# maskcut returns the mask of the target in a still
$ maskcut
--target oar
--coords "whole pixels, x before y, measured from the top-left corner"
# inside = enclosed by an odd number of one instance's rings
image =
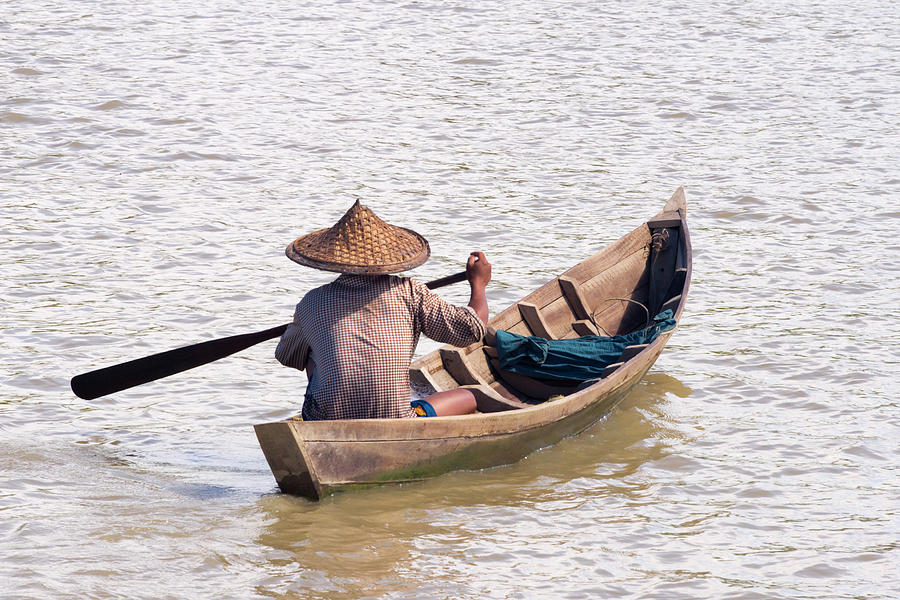
[[[83,399],[90,400],[156,380],[200,366],[228,356],[267,340],[281,336],[289,324],[285,324],[253,333],[241,334],[191,345],[141,358],[74,376],[70,383],[74,394]],[[466,280],[466,272],[462,272],[426,283],[428,288],[434,289]]]

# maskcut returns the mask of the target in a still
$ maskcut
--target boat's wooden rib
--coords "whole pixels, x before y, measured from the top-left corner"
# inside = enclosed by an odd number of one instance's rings
[[[672,310],[674,315],[675,311],[680,304],[681,300],[681,295],[678,295],[669,299],[660,306],[659,312],[662,312],[666,310]]]
[[[555,339],[539,308],[534,304],[527,302],[519,302],[518,307],[523,321],[527,323],[529,329],[532,335],[548,339]]]
[[[687,275],[687,268],[683,267],[680,267],[675,270],[672,283],[668,292],[667,296],[672,297],[675,295],[679,295],[684,286]]]
[[[474,469],[510,463],[536,449],[583,430],[607,414],[654,363],[671,335],[671,330],[645,345],[626,348],[619,362],[606,368],[602,378],[553,391],[553,382],[537,380],[523,381],[500,371],[496,351],[481,342],[465,348],[444,347],[417,360],[410,369],[410,380],[415,389],[427,392],[465,387],[475,394],[479,413],[464,416],[390,420],[374,419],[306,422],[292,420],[256,425],[257,437],[282,491],[315,499],[336,491],[386,483],[421,479],[458,469]],[[677,320],[681,317],[691,277],[691,250],[683,191],[679,188],[660,213],[601,251],[535,290],[491,319],[489,326],[522,334],[554,338],[568,338],[598,333],[619,334],[643,326],[653,310],[671,308]],[[564,395],[558,399],[536,403],[537,398],[548,398],[555,391]]]
[[[563,275],[558,278],[563,295],[569,303],[572,311],[577,320],[589,320],[591,316],[590,306],[581,291],[580,284],[574,279],[565,275]]]
[[[632,359],[649,346],[649,344],[643,344],[639,345],[635,345],[627,346],[619,357],[619,361],[623,363],[628,361]]]
[[[604,369],[600,376],[601,379],[604,379],[608,377],[620,368],[626,363],[623,362],[616,362],[618,363],[611,364]]]
[[[575,337],[594,335],[599,335],[599,331],[592,321],[588,320],[578,320],[573,323],[572,327]]]
[[[460,385],[482,385],[487,383],[476,372],[472,365],[470,365],[463,351],[453,348],[442,348],[439,351],[444,367],[456,381]]]

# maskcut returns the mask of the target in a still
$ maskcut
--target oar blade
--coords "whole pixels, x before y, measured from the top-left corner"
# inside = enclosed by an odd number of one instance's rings
[[[156,380],[215,361],[271,338],[280,337],[288,325],[285,324],[259,332],[238,335],[183,347],[111,366],[75,376],[70,383],[72,390],[79,398],[90,400]]]

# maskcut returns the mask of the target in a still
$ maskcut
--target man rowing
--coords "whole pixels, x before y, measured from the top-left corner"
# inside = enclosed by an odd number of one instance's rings
[[[482,252],[472,252],[467,261],[467,277],[472,292],[465,308],[446,302],[420,282],[393,274],[420,266],[431,256],[428,242],[414,231],[385,223],[357,201],[336,225],[300,237],[288,246],[285,255],[299,264],[342,274],[335,281],[308,292],[296,306],[293,321],[279,341],[275,354],[281,364],[306,371],[308,383],[301,415],[304,420],[413,417],[408,371],[420,334],[442,343],[465,347],[482,339],[489,313],[485,289],[491,278],[491,266]],[[475,398],[469,390],[457,389],[430,395],[426,400],[442,414],[462,414],[475,411]]]

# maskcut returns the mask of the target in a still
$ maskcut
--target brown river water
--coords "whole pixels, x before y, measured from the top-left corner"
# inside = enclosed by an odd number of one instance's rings
[[[0,15],[0,598],[370,598],[887,599],[900,597],[900,425],[898,367],[900,275],[900,12],[893,2],[586,2],[437,0],[292,2],[10,1]],[[425,281],[459,271],[469,250],[484,250],[495,266],[488,297],[494,313],[650,217],[680,184],[685,187],[695,253],[693,284],[680,327],[652,371],[607,419],[514,465],[335,496],[316,503],[279,494],[251,426],[298,413],[306,379],[274,362],[272,341],[203,368],[93,401],[79,400],[67,388],[72,375],[186,344],[286,323],[303,292],[332,278],[286,260],[282,248],[296,236],[331,224],[359,197],[385,220],[423,232],[432,243],[432,260],[412,273]],[[466,301],[465,285],[440,292],[454,302]]]

